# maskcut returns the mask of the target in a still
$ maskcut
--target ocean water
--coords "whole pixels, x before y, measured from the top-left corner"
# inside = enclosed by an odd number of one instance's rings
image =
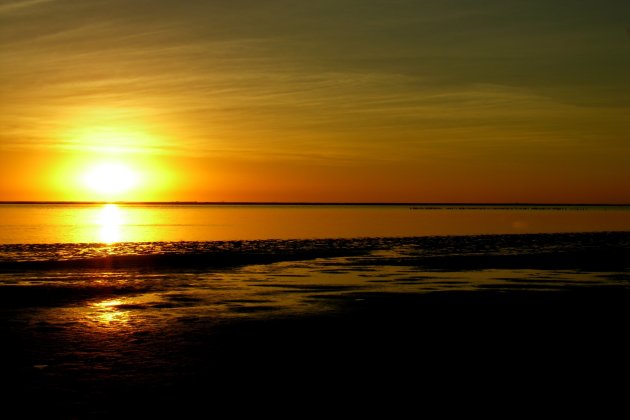
[[[460,206],[354,205],[132,205],[110,204],[101,205],[59,204],[0,204],[0,244],[104,243],[249,240],[260,239],[294,239],[466,235],[612,231],[630,231],[630,206],[591,207],[547,206]]]
[[[625,280],[630,242],[630,207],[483,207],[413,206],[163,205],[15,205],[0,205],[0,290],[8,304],[40,306],[47,311],[46,323],[74,316],[84,320],[130,321],[158,317],[197,316],[253,316],[329,309],[331,298],[369,292],[424,293],[434,291],[524,288],[551,290],[572,286],[617,285]]]

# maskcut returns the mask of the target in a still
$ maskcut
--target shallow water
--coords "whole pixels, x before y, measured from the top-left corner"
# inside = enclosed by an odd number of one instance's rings
[[[348,240],[259,241],[203,243],[120,244],[108,257],[80,259],[82,246],[72,244],[31,246],[25,247],[41,258],[53,258],[53,267],[24,259],[21,246],[0,246],[5,261],[0,266],[0,286],[4,308],[14,308],[20,317],[36,318],[38,327],[119,330],[135,333],[192,320],[214,322],[246,317],[251,318],[304,315],[335,310],[342,301],[364,300],[382,293],[412,294],[450,291],[509,290],[552,291],[580,288],[630,286],[629,267],[630,233],[589,234],[497,235],[451,237],[391,238],[371,238]],[[596,254],[607,247],[614,258],[600,265]],[[158,263],[170,253],[174,256],[164,267]],[[110,268],[116,257],[124,258],[117,268]],[[553,257],[551,263],[537,264],[549,254]],[[258,263],[260,256],[272,257],[264,264]],[[196,264],[191,264],[190,255],[194,255]],[[323,256],[317,253],[324,250],[330,254]],[[94,261],[103,263],[94,269]]]
[[[30,409],[63,418],[108,418],[126,413],[130,406],[141,419],[149,412],[163,415],[162,400],[176,418],[207,409],[209,396],[215,396],[214,406],[238,391],[239,400],[263,395],[270,402],[292,390],[301,393],[310,385],[316,393],[329,378],[350,378],[351,389],[341,381],[337,393],[363,386],[385,392],[395,383],[408,390],[409,378],[434,378],[427,383],[447,378],[449,390],[453,382],[488,374],[488,365],[502,373],[515,361],[532,360],[520,374],[538,366],[539,375],[558,369],[545,363],[549,355],[570,354],[581,360],[587,355],[579,353],[584,337],[600,346],[607,359],[617,350],[614,366],[627,358],[626,348],[618,345],[627,315],[630,280],[630,232],[554,234],[453,236],[296,240],[32,244],[0,245],[0,332],[4,339],[1,367],[15,387],[16,400],[39,401],[38,405],[19,404],[19,411]]]

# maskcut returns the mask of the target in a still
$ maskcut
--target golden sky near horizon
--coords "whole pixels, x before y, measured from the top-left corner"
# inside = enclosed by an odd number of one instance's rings
[[[357,0],[232,0],[10,0],[0,4],[0,200],[68,200],[333,201],[478,202],[630,202],[630,3],[626,0],[573,1]]]

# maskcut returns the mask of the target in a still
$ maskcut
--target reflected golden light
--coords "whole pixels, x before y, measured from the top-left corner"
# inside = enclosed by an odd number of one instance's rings
[[[122,213],[117,205],[113,204],[105,204],[99,213],[97,222],[100,226],[100,240],[104,243],[110,243],[119,242],[121,238],[121,226],[123,223]]]
[[[104,308],[115,307],[120,305],[123,304],[123,301],[119,299],[112,299],[114,300],[110,300],[99,302],[94,304],[94,306]]]
[[[93,319],[99,323],[108,326],[114,323],[117,324],[126,324],[129,320],[129,315],[128,311],[121,311],[118,307],[125,303],[119,299],[111,299],[92,304],[91,306],[97,309],[97,314]]]

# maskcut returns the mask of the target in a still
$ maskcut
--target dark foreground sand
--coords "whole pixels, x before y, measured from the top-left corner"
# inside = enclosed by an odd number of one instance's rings
[[[61,340],[54,331],[36,337],[24,337],[3,319],[2,371],[5,388],[4,407],[18,409],[19,418],[112,418],[147,418],[167,414],[172,418],[212,418],[225,408],[235,415],[242,412],[290,413],[296,403],[306,412],[342,412],[367,413],[373,410],[421,409],[448,401],[455,405],[507,401],[529,407],[548,400],[556,403],[567,392],[579,399],[604,394],[614,400],[616,391],[623,395],[629,370],[627,332],[630,307],[630,294],[626,289],[603,288],[556,292],[454,292],[425,295],[377,295],[367,300],[341,301],[338,312],[312,317],[237,321],[219,326],[199,324],[159,337],[140,338],[134,342],[102,342],[102,346],[119,353],[120,358],[107,358],[92,354],[88,368],[83,360],[90,351],[68,336]],[[76,348],[77,369],[56,372],[54,367],[33,366],[38,352],[68,352],[68,346]]]
[[[615,271],[614,280],[584,285],[565,282],[557,287],[530,290],[526,279],[496,288],[438,291],[427,293],[392,293],[356,288],[322,295],[330,310],[226,318],[217,323],[212,317],[183,317],[175,322],[124,334],[91,332],[71,323],[48,323],[34,315],[44,304],[78,309],[80,301],[94,299],[91,289],[4,286],[0,298],[0,365],[4,389],[2,399],[3,418],[241,418],[247,415],[300,418],[315,415],[326,417],[375,415],[387,418],[420,417],[437,408],[439,417],[461,412],[502,415],[559,416],[595,408],[598,417],[626,402],[630,369],[628,325],[630,318],[630,289],[628,285],[628,247],[624,241],[607,249],[595,244],[589,251],[560,254],[551,252],[487,256],[384,258],[369,262],[374,267],[396,264],[415,270],[430,264],[434,270],[520,269],[530,267],[548,271],[572,269],[576,273],[590,270]],[[105,288],[97,293],[122,293]],[[288,287],[284,293],[297,293]]]

